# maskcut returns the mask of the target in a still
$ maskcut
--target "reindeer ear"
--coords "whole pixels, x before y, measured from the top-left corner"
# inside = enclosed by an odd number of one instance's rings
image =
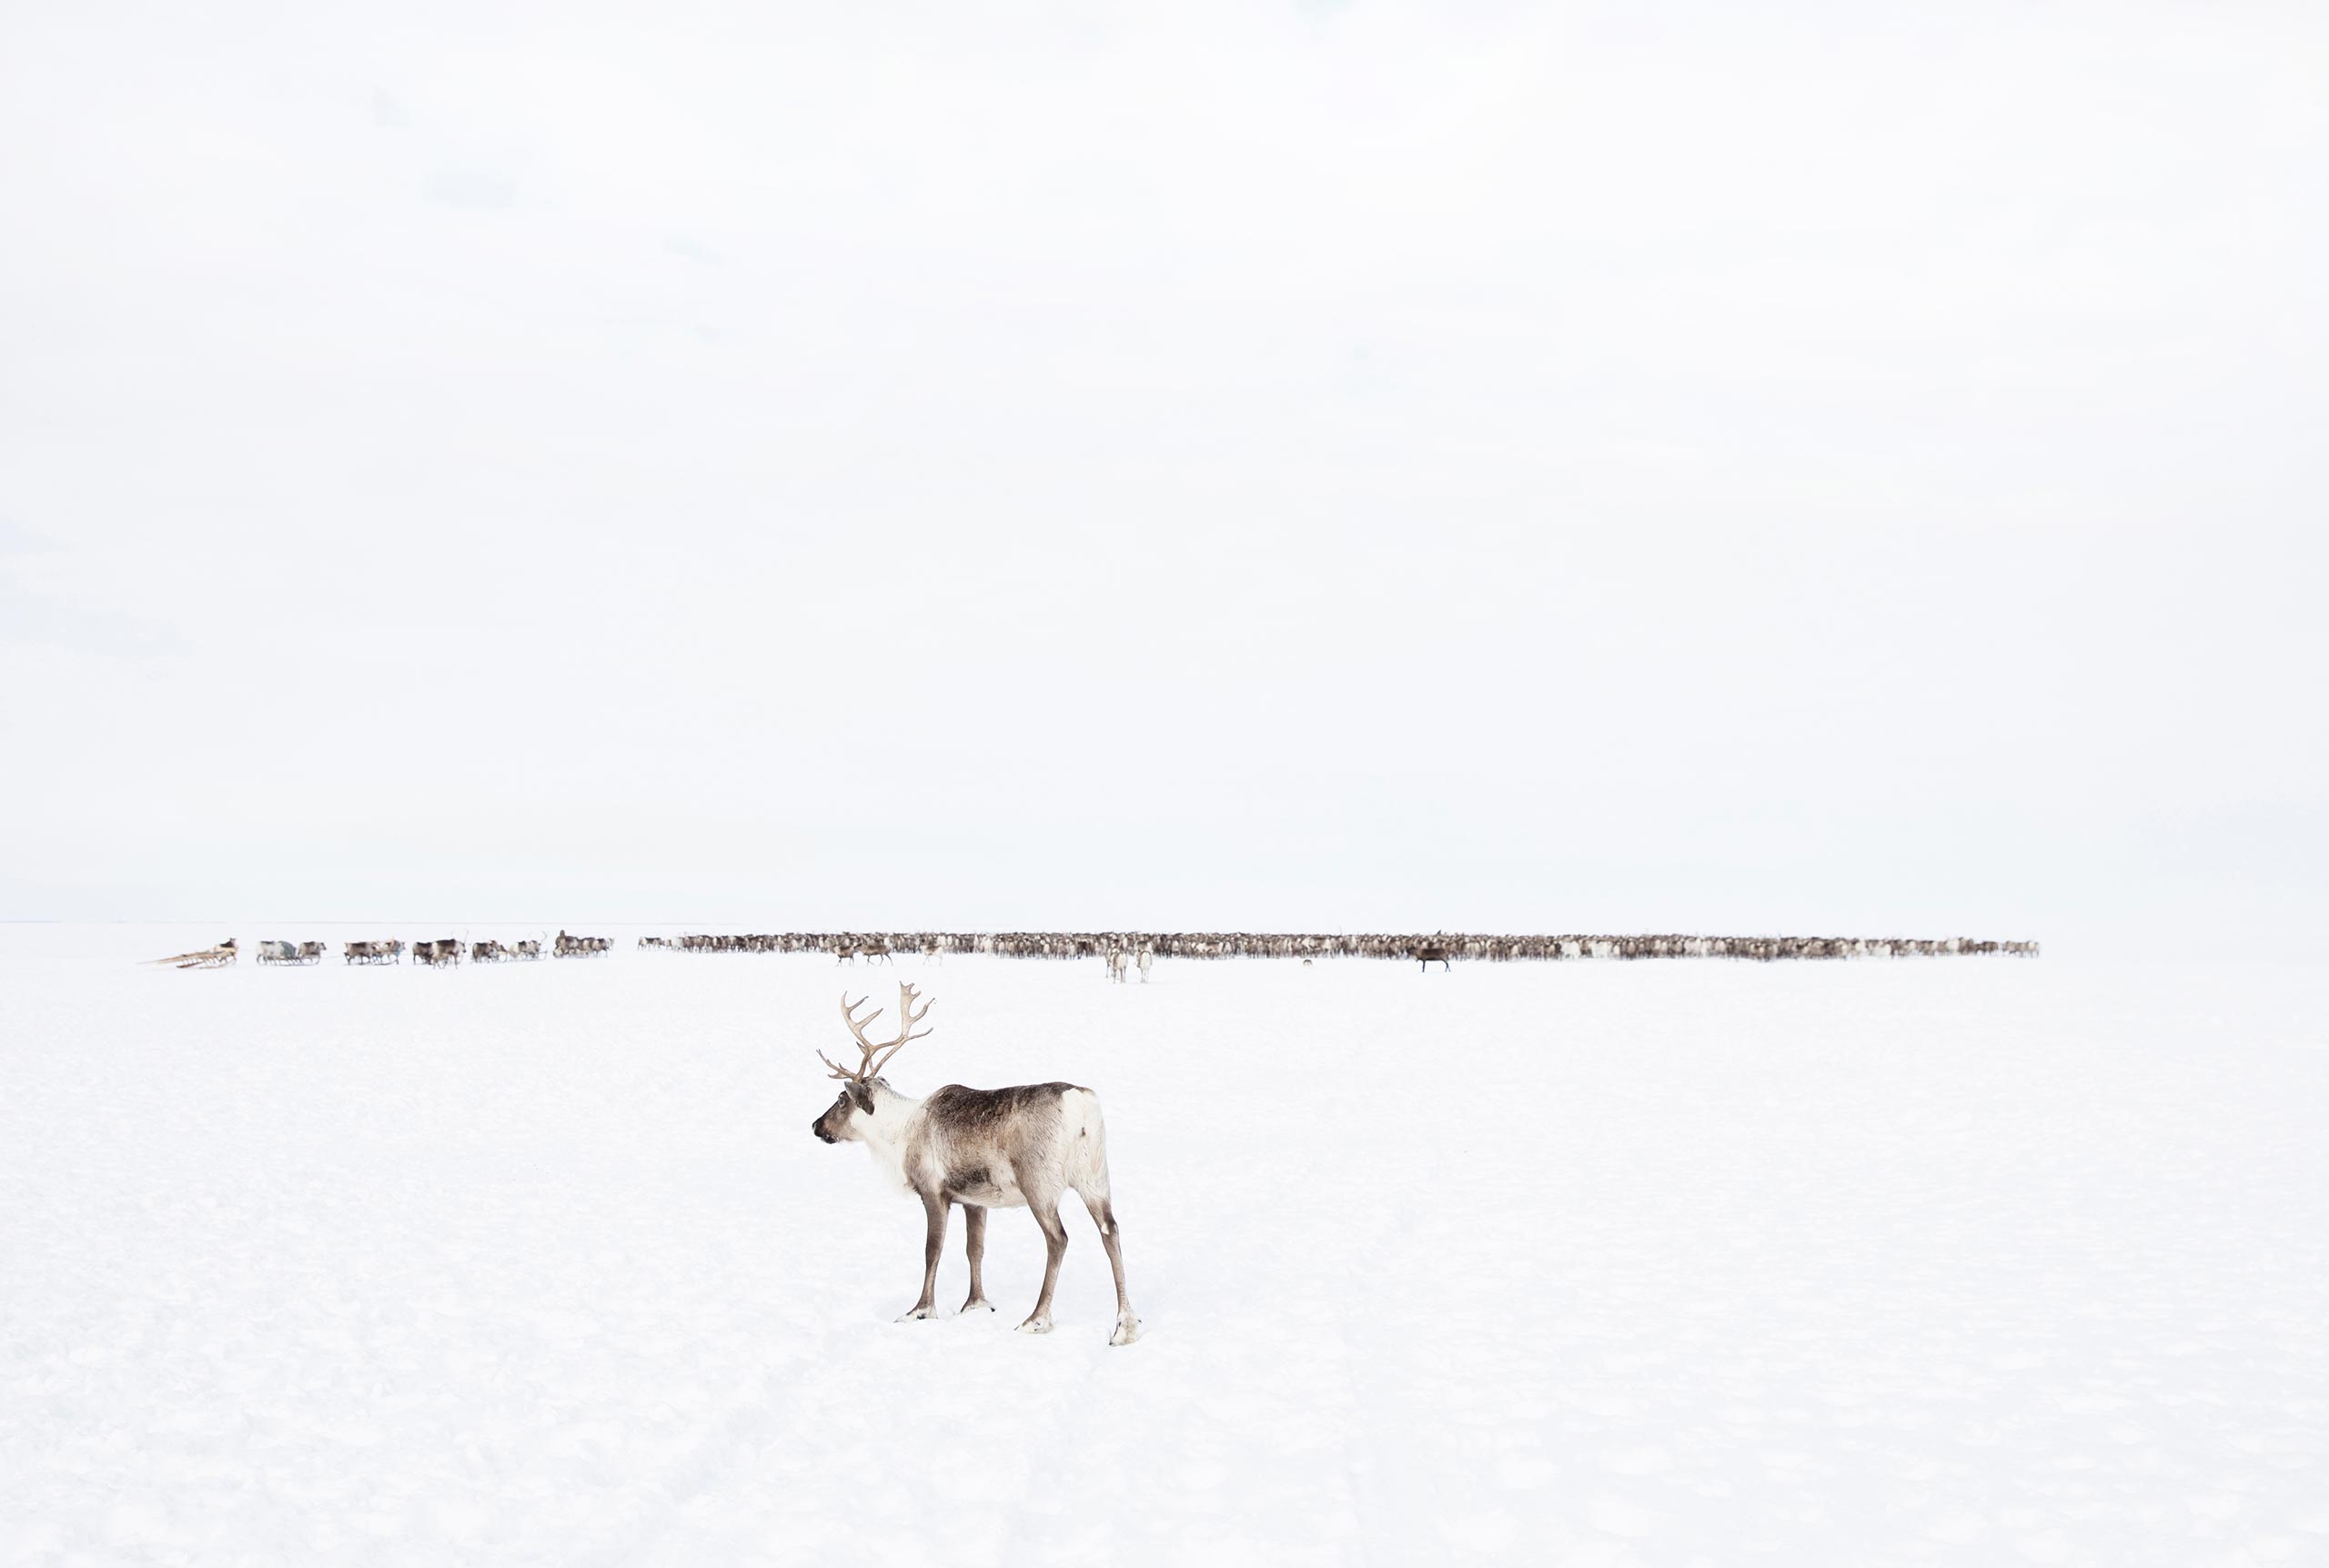
[[[874,1101],[869,1089],[862,1085],[853,1082],[847,1085],[845,1092],[861,1111],[870,1116],[874,1113]]]

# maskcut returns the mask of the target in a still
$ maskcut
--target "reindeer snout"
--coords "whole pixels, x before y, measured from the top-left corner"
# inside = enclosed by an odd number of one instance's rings
[[[829,1144],[833,1144],[836,1141],[827,1129],[822,1117],[812,1122],[812,1131],[818,1139]]]

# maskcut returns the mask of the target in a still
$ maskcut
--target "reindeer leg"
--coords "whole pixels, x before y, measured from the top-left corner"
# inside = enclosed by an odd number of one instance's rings
[[[983,1262],[988,1210],[983,1206],[965,1203],[963,1207],[966,1218],[966,1252],[970,1274],[969,1296],[961,1310],[965,1312],[982,1309],[992,1312],[996,1309],[984,1298],[983,1287]]]
[[[933,1318],[936,1314],[934,1304],[934,1285],[943,1245],[951,1203],[940,1192],[929,1191],[922,1194],[926,1214],[925,1272],[919,1301],[913,1308],[901,1317],[900,1322]]]
[[[1112,1269],[1119,1308],[1118,1319],[1109,1342],[1111,1345],[1129,1344],[1137,1338],[1140,1323],[1129,1303],[1116,1225],[1110,1201],[1105,1198],[1095,1200],[1085,1194],[1084,1201],[1098,1230]]]
[[[1029,1209],[1044,1233],[1047,1249],[1046,1267],[1040,1296],[1031,1315],[1018,1327],[1021,1332],[1047,1333],[1054,1328],[1050,1309],[1067,1242],[1066,1231],[1058,1212],[1056,1193],[1028,1193]]]

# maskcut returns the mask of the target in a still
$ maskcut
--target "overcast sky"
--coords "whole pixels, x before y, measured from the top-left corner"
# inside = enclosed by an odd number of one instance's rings
[[[2092,951],[2158,924],[2301,949],[2329,938],[2328,547],[2329,12],[2316,5],[114,5],[15,0],[0,19],[0,918],[691,922],[737,927],[1182,927],[1724,930],[2034,936]]]

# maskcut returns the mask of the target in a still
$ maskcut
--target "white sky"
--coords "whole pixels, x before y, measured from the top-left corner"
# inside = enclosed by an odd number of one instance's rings
[[[2162,922],[2294,950],[2329,934],[2329,726],[2323,719],[2329,266],[2329,12],[2314,5],[1850,7],[489,5],[133,7],[15,1],[0,18],[0,918],[686,921],[737,927],[1089,926],[1970,932],[2099,946]]]

